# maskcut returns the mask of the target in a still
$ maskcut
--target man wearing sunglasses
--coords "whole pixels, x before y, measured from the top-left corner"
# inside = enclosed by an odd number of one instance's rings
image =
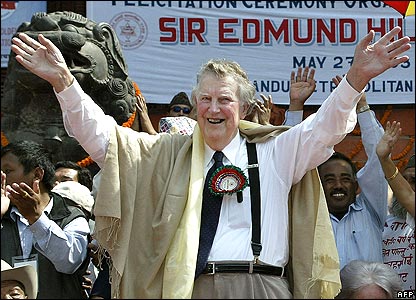
[[[174,96],[171,101],[168,108],[168,113],[170,117],[190,116],[189,115],[192,109],[192,106],[189,100],[189,98],[185,92],[180,92]]]

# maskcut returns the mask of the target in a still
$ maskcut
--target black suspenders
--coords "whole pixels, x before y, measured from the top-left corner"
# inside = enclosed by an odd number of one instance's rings
[[[260,186],[257,155],[256,144],[254,143],[246,143],[247,147],[248,161],[248,170],[250,190],[251,202],[252,233],[252,239],[251,244],[254,257],[254,263],[256,263],[262,249],[261,240],[261,207]]]

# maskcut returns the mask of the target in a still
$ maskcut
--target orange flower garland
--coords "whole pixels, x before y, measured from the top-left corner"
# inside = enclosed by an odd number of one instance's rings
[[[359,141],[351,152],[349,156],[350,160],[351,159],[357,155],[363,148],[363,144],[361,138]]]
[[[385,125],[388,119],[392,112],[393,107],[391,106],[393,105],[388,105],[386,110],[382,118],[381,118],[380,122],[383,127],[385,127]]]
[[[1,146],[3,147],[7,145],[8,143],[9,145],[9,142],[5,135],[4,134],[2,130],[1,132]]]
[[[405,165],[407,165],[409,159],[404,157],[410,152],[410,151],[413,147],[414,141],[415,143],[415,138],[413,137],[411,137],[407,145],[402,152],[401,152],[396,156],[392,156],[392,160],[400,160],[398,164],[396,165],[398,169],[402,169]]]

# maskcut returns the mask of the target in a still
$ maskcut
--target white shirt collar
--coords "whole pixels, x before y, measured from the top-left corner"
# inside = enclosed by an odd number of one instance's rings
[[[241,143],[241,141],[243,138],[240,134],[240,130],[236,135],[231,141],[222,151],[224,153],[225,157],[224,164],[232,163],[230,164],[235,165],[236,165],[236,155]],[[215,151],[209,147],[205,142],[204,145],[205,145],[204,164],[205,168],[209,168],[211,160]]]

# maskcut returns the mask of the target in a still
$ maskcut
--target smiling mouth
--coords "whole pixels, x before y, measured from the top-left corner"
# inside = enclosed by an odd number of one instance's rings
[[[347,195],[344,193],[334,193],[330,195],[332,196],[330,197],[336,198],[334,199],[339,199],[344,197]]]
[[[223,119],[211,119],[209,118],[207,119],[210,124],[219,124],[223,122],[225,120]]]

